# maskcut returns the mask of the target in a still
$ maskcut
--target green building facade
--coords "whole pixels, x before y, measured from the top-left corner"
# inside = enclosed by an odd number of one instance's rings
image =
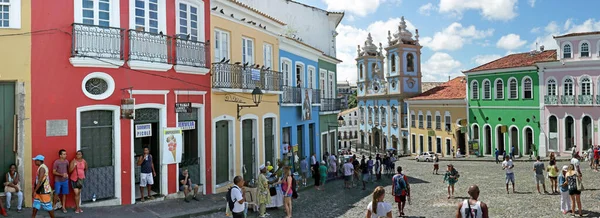
[[[323,56],[323,58],[318,60],[319,74],[319,85],[321,96],[321,105],[319,111],[319,124],[321,143],[321,154],[327,152],[336,154],[339,148],[338,143],[338,115],[341,110],[341,98],[337,98],[337,68],[336,64],[340,63],[341,61],[328,56]]]

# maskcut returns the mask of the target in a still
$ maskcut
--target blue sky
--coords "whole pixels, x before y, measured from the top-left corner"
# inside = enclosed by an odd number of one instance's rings
[[[461,71],[470,69],[511,53],[526,52],[536,48],[536,42],[548,49],[555,49],[557,46],[552,36],[575,32],[600,31],[600,19],[594,18],[596,8],[600,8],[600,1],[578,0],[409,0],[297,0],[304,3],[331,11],[346,11],[345,17],[337,29],[339,34],[337,38],[337,57],[345,62],[338,66],[338,81],[349,81],[354,83],[357,77],[355,63],[357,44],[363,45],[368,31],[372,34],[375,42],[387,43],[387,30],[396,31],[401,16],[404,16],[409,25],[408,29],[415,34],[414,29],[419,28],[420,42],[422,46],[422,65],[423,81],[446,81],[450,77],[462,75]]]

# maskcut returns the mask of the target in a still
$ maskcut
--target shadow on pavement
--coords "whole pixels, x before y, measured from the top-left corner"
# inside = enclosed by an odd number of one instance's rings
[[[430,183],[430,182],[416,178],[408,176],[407,175],[409,184],[415,184]]]

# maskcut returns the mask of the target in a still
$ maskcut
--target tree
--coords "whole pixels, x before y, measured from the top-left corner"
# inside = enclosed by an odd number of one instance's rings
[[[357,92],[354,92],[353,94],[348,97],[348,108],[353,108],[357,107],[357,102],[358,104],[357,97]]]

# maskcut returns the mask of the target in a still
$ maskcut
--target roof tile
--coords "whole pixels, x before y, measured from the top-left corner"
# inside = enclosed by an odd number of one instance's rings
[[[554,36],[554,38],[562,38],[576,36],[593,35],[600,34],[600,31],[595,31],[591,32],[585,32],[571,33],[563,35],[558,36]]]
[[[453,79],[434,88],[428,90],[412,98],[407,100],[441,100],[460,99],[464,99],[466,96],[466,81],[464,76],[460,76]]]
[[[543,62],[556,60],[557,56],[556,50],[547,50],[542,52],[531,55],[530,52],[520,53],[508,55],[499,59],[493,61],[474,68],[470,70],[463,72],[466,73],[475,72],[479,71],[499,69],[519,67],[533,66],[536,62]]]

